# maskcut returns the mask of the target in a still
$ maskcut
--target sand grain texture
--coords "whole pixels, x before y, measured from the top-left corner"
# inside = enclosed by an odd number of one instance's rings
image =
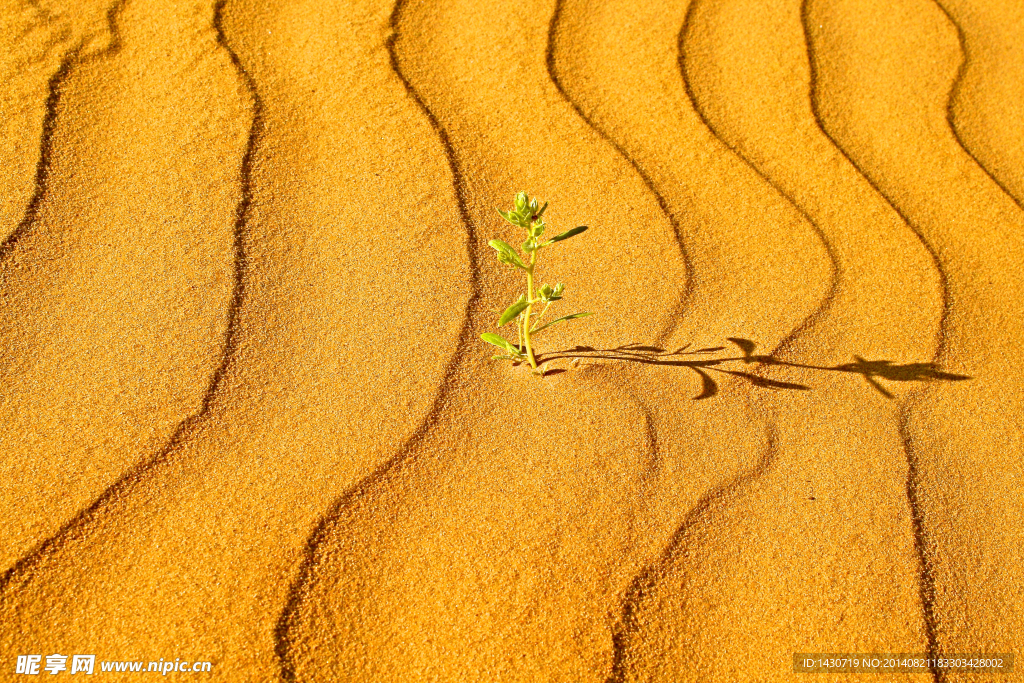
[[[98,660],[211,660],[210,681],[803,681],[792,669],[793,652],[1011,653],[1021,644],[1023,377],[1016,360],[1024,297],[1024,140],[1020,132],[1024,13],[997,0],[641,0],[260,0],[131,0],[83,3],[5,0],[0,6],[0,190],[0,633],[2,681],[23,653],[95,653]],[[522,240],[494,211],[521,189],[551,201],[549,231],[586,223],[592,230],[543,252],[538,279],[568,285],[562,309],[599,312],[537,337],[546,377],[494,361],[478,338],[521,290],[520,276],[495,261],[488,239]],[[931,670],[904,677],[912,681],[1016,680]],[[140,675],[97,672],[112,681]]]
[[[2,563],[4,570],[55,532],[123,475],[157,456],[182,422],[200,409],[212,375],[221,361],[233,276],[233,224],[238,191],[238,160],[246,138],[241,99],[229,62],[218,54],[207,16],[188,6],[173,10],[136,2],[111,16],[106,50],[86,56],[79,50],[70,57],[47,105],[53,108],[36,193],[22,225],[9,237],[0,269],[0,335],[5,352],[0,427],[0,505],[7,523],[3,526]],[[192,63],[187,69],[163,52],[185,51]]]

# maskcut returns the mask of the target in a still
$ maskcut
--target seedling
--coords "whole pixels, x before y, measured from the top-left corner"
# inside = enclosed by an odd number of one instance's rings
[[[508,244],[499,239],[490,239],[489,246],[496,250],[498,259],[501,263],[523,271],[526,277],[526,291],[501,314],[498,323],[499,328],[515,320],[518,341],[515,345],[497,333],[485,333],[480,336],[483,340],[505,351],[491,359],[507,359],[516,364],[527,361],[536,372],[538,368],[533,345],[533,338],[541,332],[559,323],[592,315],[591,311],[566,315],[542,324],[544,317],[552,303],[561,299],[564,291],[564,286],[561,282],[553,286],[544,283],[534,291],[534,274],[539,252],[546,247],[579,234],[587,230],[587,226],[576,227],[546,240],[541,239],[546,227],[542,217],[549,203],[539,206],[536,198],[531,200],[525,192],[519,192],[515,197],[513,209],[506,212],[498,209],[498,213],[511,224],[527,231],[527,238],[521,247],[527,256],[523,256]],[[534,304],[543,304],[543,308],[538,315],[534,310]]]

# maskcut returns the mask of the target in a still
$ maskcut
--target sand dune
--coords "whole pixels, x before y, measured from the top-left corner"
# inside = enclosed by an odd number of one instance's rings
[[[670,6],[647,0],[439,0],[10,2],[0,8],[4,189],[0,210],[0,511],[2,680],[24,653],[93,653],[102,660],[210,660],[212,680],[423,681],[761,681],[794,679],[793,652],[1013,653],[1022,633],[1021,373],[1014,364],[1024,290],[1024,186],[1018,9],[983,0],[690,0]],[[549,201],[551,230],[589,224],[589,232],[544,252],[539,278],[567,283],[566,307],[599,313],[538,338],[547,377],[494,361],[478,337],[519,293],[520,279],[495,261],[488,239],[521,240],[494,212],[522,188]],[[979,678],[933,668],[907,680]]]

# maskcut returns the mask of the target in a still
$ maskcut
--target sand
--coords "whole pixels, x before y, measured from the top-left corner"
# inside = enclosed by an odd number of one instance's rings
[[[793,653],[1015,653],[1024,639],[1024,374],[1015,362],[1024,308],[1024,111],[1024,10],[998,0],[541,0],[332,1],[7,0],[0,8],[0,159],[0,612],[1,680],[13,679],[18,655],[92,654],[100,661],[210,660],[209,681],[688,681],[879,680],[879,674],[794,674]],[[494,360],[478,337],[517,295],[522,281],[494,258],[488,239],[522,240],[494,211],[521,189],[550,201],[549,230],[588,224],[589,232],[544,251],[539,277],[567,283],[563,309],[599,312],[537,338],[546,377]],[[1016,680],[1015,675],[931,671],[898,675],[910,681]]]

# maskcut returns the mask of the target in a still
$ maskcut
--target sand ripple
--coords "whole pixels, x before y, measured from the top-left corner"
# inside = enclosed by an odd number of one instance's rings
[[[1014,652],[1024,632],[1022,553],[1023,371],[1015,364],[1024,298],[1024,151],[1019,8],[982,0],[624,0],[433,0],[25,2],[1,7],[0,171],[0,638],[7,664],[25,652],[95,652],[100,660],[210,659],[214,680],[529,681],[791,680],[795,652]],[[493,363],[477,338],[515,296],[520,282],[493,260],[488,238],[516,239],[492,210],[522,188],[549,200],[555,228],[587,223],[591,231],[545,254],[542,276],[567,282],[569,305],[600,314],[540,339],[547,378]],[[910,680],[959,680],[958,675],[929,671]]]

